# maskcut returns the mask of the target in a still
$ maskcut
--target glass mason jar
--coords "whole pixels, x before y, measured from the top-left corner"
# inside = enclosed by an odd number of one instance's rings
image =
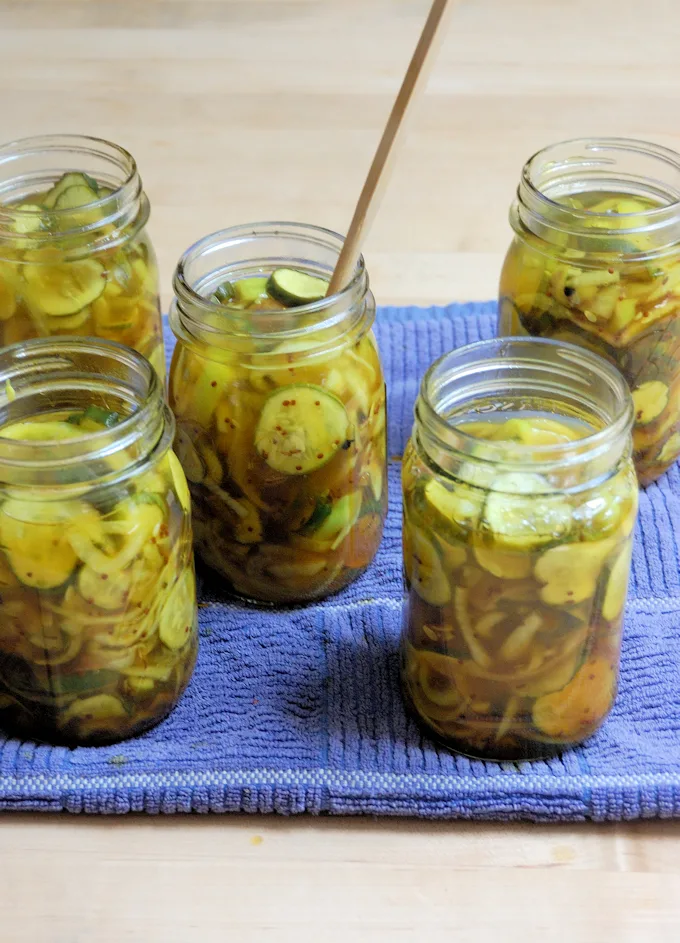
[[[500,334],[507,335],[527,334],[573,342],[593,350],[618,367],[630,385],[635,406],[634,461],[643,486],[664,473],[680,454],[680,155],[662,147],[638,141],[612,138],[575,140],[548,147],[532,157],[524,167],[510,219],[515,235],[504,264],[500,284]]]
[[[408,595],[402,644],[404,689],[416,715],[438,739],[466,754],[499,759],[518,759],[547,755],[583,741],[601,725],[613,702],[617,684],[619,651],[637,505],[637,484],[631,458],[632,398],[621,375],[603,360],[578,347],[546,340],[516,338],[481,342],[444,355],[425,374],[416,406],[414,430],[403,459],[404,567]]]
[[[176,449],[190,483],[196,549],[202,560],[226,579],[229,590],[245,600],[263,603],[296,603],[316,599],[341,589],[362,573],[374,557],[381,538],[387,500],[386,471],[385,390],[380,360],[371,328],[376,307],[362,259],[347,287],[331,297],[322,297],[329,278],[342,245],[342,237],[321,228],[294,223],[263,223],[224,230],[204,238],[187,251],[178,264],[174,281],[176,299],[171,310],[171,325],[178,339],[170,371],[170,403],[177,419]],[[317,300],[287,308],[267,294],[273,272],[291,273],[321,287]]]
[[[93,744],[121,740],[154,725],[172,710],[191,676],[197,649],[196,604],[188,487],[179,462],[171,450],[175,425],[156,373],[142,356],[122,345],[90,338],[44,338],[23,342],[0,351],[0,726],[16,735],[72,744]]]
[[[150,208],[133,157],[118,145],[91,137],[64,135],[28,138],[0,146],[0,347],[37,337],[75,334],[108,338],[134,348],[148,358],[163,379],[165,370],[156,258],[145,230]]]

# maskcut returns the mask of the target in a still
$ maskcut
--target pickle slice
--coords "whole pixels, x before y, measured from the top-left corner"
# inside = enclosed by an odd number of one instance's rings
[[[551,490],[548,483],[541,475],[530,473],[509,473],[497,476],[491,484],[491,489],[484,508],[484,519],[496,543],[508,549],[529,549],[565,536],[571,525],[572,517],[571,506],[557,495],[545,494]]]
[[[328,282],[322,279],[294,269],[286,268],[281,268],[274,271],[267,282],[267,291],[275,299],[287,306],[297,306],[313,302],[325,297],[328,289]]]
[[[632,393],[636,422],[641,425],[649,424],[661,415],[666,407],[669,396],[668,387],[662,381],[654,380],[643,383]]]
[[[111,720],[127,716],[125,709],[119,698],[107,693],[94,695],[89,697],[76,699],[61,715],[59,719],[60,726],[65,726],[73,721],[77,721],[82,732],[93,732],[99,729],[106,729]]]
[[[99,187],[96,181],[86,173],[75,172],[71,172],[63,175],[53,186],[44,197],[42,201],[44,207],[48,209],[55,208],[59,199],[66,190],[75,187],[80,187],[88,189],[93,194],[91,200],[97,199]]]
[[[621,614],[626,600],[632,551],[632,543],[629,542],[612,566],[608,581],[602,608],[602,617],[608,621],[613,621]]]
[[[537,699],[533,708],[533,721],[535,726],[546,735],[557,740],[571,740],[581,736],[582,732],[601,720],[610,708],[613,699],[615,686],[615,673],[610,663],[605,658],[595,657],[588,660],[565,687],[560,690]]]
[[[124,607],[129,594],[131,583],[130,577],[127,573],[121,572],[114,574],[109,578],[108,574],[99,574],[87,565],[82,567],[78,575],[77,584],[80,595],[90,604],[106,610],[118,610]]]
[[[612,538],[600,541],[573,543],[554,547],[546,551],[538,560],[535,566],[535,576],[544,584],[541,590],[541,597],[546,604],[559,606],[581,602],[592,597],[595,592],[601,567],[606,557],[615,544]]]
[[[106,271],[100,263],[92,258],[79,261],[66,262],[59,264],[30,263],[24,266],[24,275],[28,288],[29,300],[46,314],[57,317],[75,314],[96,300],[103,292],[106,286]]]
[[[309,473],[325,465],[334,455],[347,439],[350,426],[348,415],[342,402],[319,387],[310,385],[288,386],[275,391],[265,401],[255,433],[255,445],[258,452],[271,468],[279,472],[290,475],[301,475]]]
[[[430,540],[419,530],[412,528],[409,533],[407,542],[408,548],[405,554],[405,564],[410,582],[422,599],[434,606],[442,606],[451,600],[451,590],[449,582],[443,568],[438,551]]]
[[[77,562],[77,557],[68,540],[69,531],[86,520],[99,520],[97,513],[87,504],[77,501],[47,502],[25,501],[18,499],[8,499],[0,510],[0,542],[4,548],[13,571],[22,583],[40,589],[56,588],[68,580]]]
[[[164,605],[159,617],[159,637],[165,646],[174,650],[182,648],[190,640],[195,618],[196,598],[195,579],[192,567],[187,567],[183,575],[175,584]]]
[[[42,208],[34,204],[26,203],[12,208],[20,212],[14,221],[13,226],[14,231],[20,235],[24,235],[40,231],[43,227]]]
[[[184,512],[190,512],[191,506],[190,494],[185,473],[177,457],[172,450],[168,452],[166,460],[168,465],[178,500]]]
[[[27,421],[14,423],[3,428],[0,432],[2,437],[14,440],[51,442],[83,437],[83,433],[77,426],[67,421],[55,420],[40,422],[28,420]]]
[[[500,550],[479,545],[474,547],[474,554],[477,561],[483,568],[498,578],[514,580],[527,578],[531,571],[531,560],[529,554]]]

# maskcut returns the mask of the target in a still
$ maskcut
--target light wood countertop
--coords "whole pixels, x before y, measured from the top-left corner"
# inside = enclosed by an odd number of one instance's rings
[[[555,826],[227,817],[95,819],[7,814],[0,820],[0,935],[1,943],[259,943],[263,941],[427,941],[442,933],[458,943],[570,940],[587,943],[666,941],[680,928],[680,826],[675,823]],[[227,225],[264,219],[297,219],[344,231],[381,129],[428,8],[426,0],[8,0],[0,3],[0,83],[4,139],[57,131],[89,133],[118,141],[136,155],[152,205],[151,233],[159,252],[166,302],[173,265],[181,251],[201,235]],[[524,158],[547,142],[589,134],[636,136],[680,149],[680,5],[669,0],[462,0],[364,252],[379,303],[428,303],[493,297],[509,233],[507,212]]]

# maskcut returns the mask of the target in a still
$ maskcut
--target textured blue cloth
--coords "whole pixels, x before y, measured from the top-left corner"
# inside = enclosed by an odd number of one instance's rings
[[[201,648],[196,673],[179,707],[160,727],[133,741],[109,747],[69,750],[10,740],[0,744],[0,807],[101,813],[207,811],[371,813],[445,817],[542,820],[619,819],[680,816],[680,471],[678,466],[642,495],[625,634],[620,694],[606,726],[584,746],[555,759],[531,763],[485,763],[450,754],[425,739],[405,715],[398,688],[397,653],[401,609],[399,468],[390,466],[390,513],[382,546],[374,565],[358,582],[327,602],[287,612],[258,612],[220,601],[208,593],[200,615]],[[377,328],[389,387],[389,454],[400,453],[411,428],[412,406],[421,372],[443,351],[493,334],[496,311],[491,303],[435,309],[381,309]]]

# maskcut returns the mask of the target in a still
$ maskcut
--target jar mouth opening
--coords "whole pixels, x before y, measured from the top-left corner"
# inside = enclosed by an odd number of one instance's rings
[[[9,346],[0,353],[0,484],[55,484],[44,477],[49,473],[63,473],[61,485],[118,479],[129,472],[130,468],[101,470],[96,463],[126,453],[133,465],[148,458],[163,437],[168,418],[163,409],[161,384],[154,369],[141,354],[113,341],[84,338],[63,337],[34,339]],[[64,412],[78,413],[104,402],[102,408],[120,410],[120,418],[109,427],[63,439],[38,440],[6,437],[1,431],[10,425]],[[94,463],[88,473],[87,463]]]
[[[255,318],[248,310],[210,300],[214,290],[236,270],[252,269],[252,275],[280,267],[300,268],[320,277],[330,278],[344,241],[341,235],[325,228],[294,222],[260,222],[227,228],[207,235],[188,248],[179,260],[174,277],[173,284],[182,320],[215,337],[227,335],[257,339],[285,339],[335,326],[345,319],[347,313],[368,290],[368,281],[363,255],[358,261],[350,281],[339,291],[315,301],[284,309],[262,309]],[[325,260],[291,257],[285,253],[286,241],[323,249]],[[218,261],[220,255],[251,253],[259,243],[265,243],[279,239],[283,248],[263,254],[256,251],[247,258],[235,258],[234,262]],[[209,262],[211,256],[216,256],[217,266],[211,268]],[[258,331],[258,322],[267,326]]]
[[[540,338],[510,337],[477,342],[445,354],[432,364],[423,378],[416,406],[416,417],[441,448],[454,451],[466,459],[503,465],[508,470],[536,469],[542,465],[553,468],[578,460],[589,460],[607,451],[618,438],[630,431],[633,421],[632,397],[624,378],[616,369],[594,353],[569,343]],[[564,412],[549,409],[557,419],[568,417],[572,405],[574,419],[578,414],[578,407],[588,405],[592,421],[598,420],[600,427],[572,441],[538,446],[513,442],[510,455],[507,444],[479,438],[468,433],[456,421],[462,418],[479,420],[508,413],[512,403],[540,401],[543,395],[547,404],[563,404]],[[597,383],[604,386],[610,399],[607,409],[596,402],[593,389]],[[489,399],[489,394],[501,398],[499,408],[475,409]]]
[[[118,227],[129,225],[140,215],[142,226],[148,217],[148,207],[144,201],[141,181],[135,159],[125,148],[107,140],[87,135],[43,135],[19,139],[0,145],[0,240],[10,240],[17,248],[30,249],[57,240],[64,240],[78,234],[98,233],[106,225]],[[41,228],[27,232],[21,224],[28,216],[17,204],[49,189],[67,173],[77,173],[91,178],[111,191],[75,207],[52,207],[41,212]]]
[[[574,139],[552,144],[538,151],[528,159],[522,170],[518,196],[520,205],[544,221],[549,220],[560,230],[594,237],[621,234],[627,231],[652,232],[676,223],[680,210],[680,155],[665,147],[639,140],[613,137]],[[570,206],[558,198],[593,192],[614,192],[647,198],[657,204],[640,211],[615,213]],[[614,218],[617,222],[616,228],[600,224]],[[593,220],[598,222],[598,229],[592,229]]]

